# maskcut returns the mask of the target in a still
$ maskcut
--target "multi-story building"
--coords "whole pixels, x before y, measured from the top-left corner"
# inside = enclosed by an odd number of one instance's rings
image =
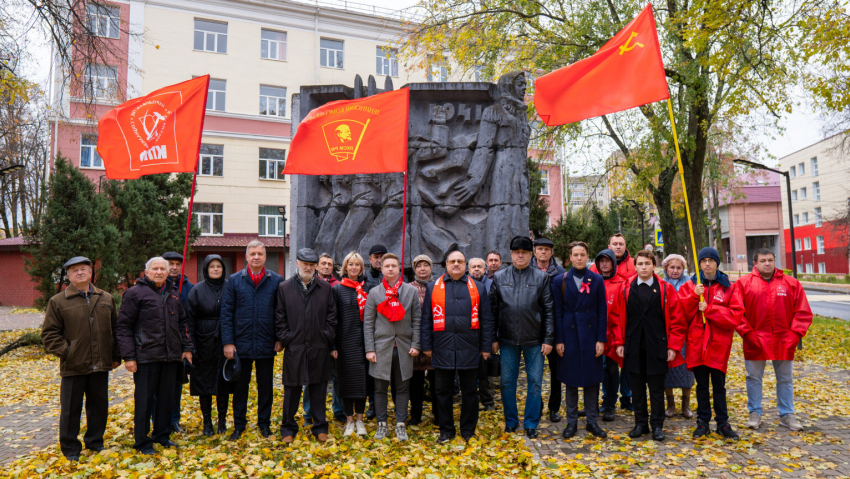
[[[779,169],[789,172],[791,184],[791,206],[793,218],[798,273],[830,273],[847,274],[850,270],[848,259],[848,227],[846,218],[841,217],[847,212],[850,193],[850,159],[842,143],[843,135],[835,135],[779,159]],[[791,253],[790,230],[787,224],[784,231],[785,243],[786,269],[792,264]],[[783,218],[788,218],[788,195],[782,194]]]
[[[583,176],[573,176],[565,178],[564,187],[565,209],[575,210],[594,203],[601,209],[606,208],[610,202],[606,179],[599,175],[587,175]]]
[[[80,84],[54,83],[55,101],[59,115],[54,131],[53,146],[95,182],[106,174],[97,151],[97,118],[124,99],[136,97],[196,76],[211,74],[199,164],[193,215],[201,228],[201,235],[192,246],[196,253],[187,262],[187,275],[194,281],[199,275],[198,267],[208,253],[222,255],[229,272],[244,268],[244,249],[248,242],[257,238],[267,244],[269,269],[279,272],[283,269],[286,233],[281,208],[289,205],[290,183],[282,173],[290,140],[291,97],[305,84],[352,84],[357,73],[365,80],[371,75],[378,77],[380,85],[388,75],[397,87],[410,82],[449,81],[448,75],[420,72],[408,73],[398,60],[391,44],[403,33],[402,13],[351,2],[320,0],[308,4],[285,0],[262,2],[243,0],[184,0],[112,1],[109,7],[85,6],[93,31],[113,44],[108,64],[89,65]]]

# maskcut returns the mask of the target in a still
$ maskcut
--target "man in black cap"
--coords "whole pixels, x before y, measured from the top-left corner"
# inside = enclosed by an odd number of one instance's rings
[[[82,446],[78,438],[83,401],[85,397],[87,429],[84,439],[86,448],[95,451],[103,450],[103,440],[108,414],[108,372],[119,366],[121,361],[116,341],[117,314],[112,295],[91,285],[92,270],[91,261],[87,258],[80,256],[72,258],[64,264],[70,283],[64,291],[52,297],[47,304],[41,336],[46,351],[60,357],[60,423],[59,428],[60,448],[68,460],[78,461]]]
[[[532,267],[539,269],[547,274],[551,283],[557,275],[565,273],[565,270],[557,264],[553,257],[554,242],[544,237],[534,240],[534,256],[531,262]],[[557,353],[553,350],[547,357],[549,366],[550,376],[550,393],[548,403],[549,418],[551,422],[556,423],[560,421],[561,417],[559,411],[561,406],[562,392],[562,385],[557,379]]]
[[[335,354],[336,308],[331,286],[325,281],[318,279],[315,274],[319,257],[313,249],[303,248],[298,250],[296,258],[297,274],[278,285],[275,315],[275,329],[277,338],[284,350],[282,370],[282,383],[284,387],[283,419],[280,431],[284,443],[291,443],[299,428],[296,416],[300,401],[302,386],[310,398],[312,421],[312,432],[321,443],[328,439],[328,424],[326,418],[326,397],[327,384],[333,373],[332,353]]]
[[[489,294],[492,313],[495,327],[493,352],[498,353],[501,346],[501,388],[507,432],[515,432],[519,424],[516,395],[520,356],[524,358],[527,377],[528,393],[526,400],[523,425],[527,436],[532,439],[538,437],[537,427],[540,419],[543,357],[551,352],[555,341],[553,299],[548,275],[539,269],[530,267],[532,257],[533,243],[528,237],[518,236],[512,239],[510,244],[512,265],[495,273]]]
[[[381,260],[383,255],[387,253],[387,249],[384,245],[377,244],[372,246],[369,252],[369,258],[370,266],[366,273],[366,282],[363,288],[365,292],[370,290],[382,283],[383,277],[381,270]]]
[[[189,293],[194,286],[185,275],[181,276],[183,264],[183,256],[175,252],[167,252],[162,255],[162,258],[168,261],[168,281],[174,289],[179,291],[179,297],[185,310]],[[178,369],[178,379],[175,383],[174,402],[172,405],[171,426],[173,432],[178,433],[186,432],[180,424],[182,395],[183,390],[182,375],[182,369]]]

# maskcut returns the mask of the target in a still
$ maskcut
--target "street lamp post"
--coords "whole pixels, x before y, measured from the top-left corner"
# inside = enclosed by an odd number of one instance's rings
[[[732,161],[737,164],[745,165],[755,169],[761,169],[777,173],[784,176],[786,181],[786,189],[789,212],[789,220],[790,236],[792,255],[792,274],[794,278],[797,278],[797,264],[795,239],[792,204],[791,191],[790,176],[789,172],[785,172],[770,168],[762,164],[742,159],[736,159]]]
[[[625,200],[633,207],[638,211],[641,217],[641,238],[640,247],[643,248],[646,243],[645,240],[645,230],[644,225],[645,209],[641,207],[638,203],[630,199]]]
[[[287,236],[286,229],[286,220],[287,222],[286,213],[286,206],[279,206],[278,209],[279,212],[282,217],[283,227],[283,249],[284,253],[283,262],[283,278],[285,279],[287,278],[286,273],[286,265],[287,261],[286,248],[286,240]]]

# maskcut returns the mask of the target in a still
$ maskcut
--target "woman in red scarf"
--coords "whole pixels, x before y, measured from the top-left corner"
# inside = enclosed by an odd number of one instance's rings
[[[347,418],[347,424],[343,436],[348,437],[355,433],[360,437],[368,434],[363,422],[363,416],[367,394],[367,362],[365,358],[365,351],[363,329],[363,317],[368,293],[363,290],[364,280],[364,261],[358,253],[352,251],[344,259],[341,272],[342,280],[332,288],[334,299],[336,303],[337,317],[336,349],[331,354],[336,358],[337,378],[339,382],[339,393],[343,400],[344,411]],[[356,422],[354,417],[356,412]]]

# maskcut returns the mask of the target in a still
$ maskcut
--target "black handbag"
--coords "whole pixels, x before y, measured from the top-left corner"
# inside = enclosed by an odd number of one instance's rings
[[[491,353],[486,361],[481,356],[479,365],[478,376],[479,381],[488,377],[497,377],[501,376],[501,366],[499,354],[493,354]]]

